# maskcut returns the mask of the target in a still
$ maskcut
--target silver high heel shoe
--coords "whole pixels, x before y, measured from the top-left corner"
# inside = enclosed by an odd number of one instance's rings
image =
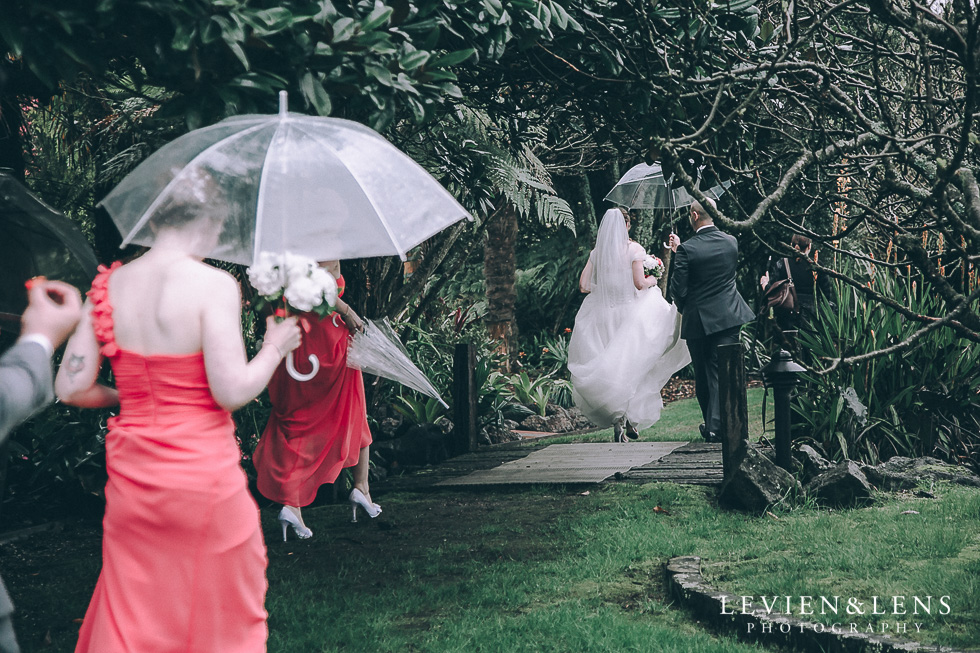
[[[311,530],[303,525],[293,512],[284,506],[281,510],[278,516],[278,520],[282,528],[283,542],[287,541],[287,527],[291,525],[298,539],[307,539],[311,538],[313,534]]]
[[[362,492],[358,489],[354,487],[349,496],[349,500],[352,510],[352,522],[357,522],[357,510],[360,506],[372,519],[377,517],[382,511],[381,507],[377,504],[370,502]]]

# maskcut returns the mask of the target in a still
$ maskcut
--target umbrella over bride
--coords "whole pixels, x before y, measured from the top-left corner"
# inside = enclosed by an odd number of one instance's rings
[[[155,238],[153,217],[174,207],[174,191],[205,177],[214,210],[222,220],[216,246],[201,254],[212,259],[247,265],[258,263],[265,252],[320,261],[382,256],[406,257],[407,251],[459,220],[473,218],[426,170],[370,128],[348,120],[289,113],[286,92],[280,92],[278,114],[235,116],[185,134],[155,152],[132,171],[100,202],[121,232],[124,244],[152,245]],[[400,369],[405,361],[392,361],[391,369]],[[291,358],[286,361],[296,379],[295,369]]]
[[[690,205],[695,200],[684,187],[675,183],[673,174],[665,175],[660,163],[651,164],[641,163],[629,169],[609,192],[604,199],[620,206],[630,209],[665,209],[672,210]],[[730,180],[702,191],[710,199],[718,199],[731,184]],[[700,183],[700,171],[697,179]]]

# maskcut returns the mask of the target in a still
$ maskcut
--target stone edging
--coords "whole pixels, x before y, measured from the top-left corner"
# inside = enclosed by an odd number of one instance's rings
[[[740,606],[740,597],[717,590],[704,582],[700,569],[701,559],[695,555],[671,558],[666,567],[666,578],[669,596],[696,613],[698,617],[716,626],[734,630],[741,637],[773,644],[790,646],[806,651],[820,651],[838,653],[903,653],[919,651],[932,651],[944,653],[959,653],[954,649],[948,647],[926,646],[919,643],[879,634],[834,632],[825,626],[780,613],[768,613],[760,607],[742,613]],[[723,599],[728,610],[735,614],[723,614]]]

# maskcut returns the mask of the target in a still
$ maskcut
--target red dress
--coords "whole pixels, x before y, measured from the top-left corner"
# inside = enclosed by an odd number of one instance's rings
[[[310,371],[309,355],[316,355],[320,366],[315,378],[304,382],[293,380],[281,363],[270,381],[269,392],[272,408],[269,420],[254,453],[258,489],[265,497],[280,504],[301,507],[312,503],[320,486],[335,481],[343,468],[357,465],[360,449],[371,444],[372,440],[366,417],[366,404],[362,373],[346,366],[349,334],[338,312],[322,320],[310,312],[300,315],[305,328],[301,344],[294,352],[294,365],[299,373]],[[337,283],[343,285],[342,276]]]
[[[202,354],[145,356],[118,348],[114,341],[108,281],[111,270],[102,269],[89,292],[96,335],[112,365],[120,400],[120,415],[109,420],[106,450],[108,475],[103,543],[103,568],[82,625],[76,652],[107,653],[168,653],[261,652],[266,650],[265,573],[267,561],[256,502],[249,494],[230,414],[216,403],[209,388]]]

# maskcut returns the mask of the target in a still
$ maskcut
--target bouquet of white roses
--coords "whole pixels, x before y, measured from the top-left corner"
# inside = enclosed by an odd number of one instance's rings
[[[649,270],[649,275],[659,279],[661,278],[665,271],[665,266],[661,259],[651,255],[647,255],[642,262],[645,269]]]
[[[303,312],[313,312],[322,317],[332,313],[338,296],[338,287],[335,279],[330,273],[319,267],[313,259],[288,253],[281,255],[270,252],[261,252],[256,261],[247,271],[249,281],[259,294],[261,298],[255,307],[260,310],[267,304],[272,306],[282,301],[288,309]]]

